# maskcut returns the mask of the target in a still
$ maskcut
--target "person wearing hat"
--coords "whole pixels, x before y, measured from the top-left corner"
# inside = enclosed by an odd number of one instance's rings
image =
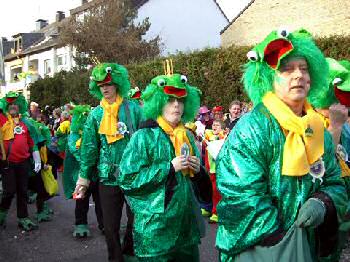
[[[0,226],[5,226],[7,214],[14,196],[16,195],[18,226],[26,231],[39,228],[28,216],[27,203],[28,181],[28,175],[31,169],[30,159],[32,154],[35,165],[34,170],[37,174],[41,168],[40,156],[37,147],[35,146],[36,140],[36,134],[34,129],[26,117],[28,105],[23,95],[15,92],[10,91],[0,101],[1,115],[0,113],[1,138],[0,143],[2,160],[0,169],[2,176],[3,193],[0,205]]]
[[[221,106],[217,106],[213,107],[212,111],[213,115],[213,119],[215,120],[219,120],[223,121],[224,115],[223,110],[225,109]]]
[[[197,127],[196,132],[198,137],[203,139],[204,137],[204,135],[205,129],[209,128],[210,130],[212,123],[213,119],[212,118],[210,113],[211,113],[207,106],[202,106],[199,108],[198,115],[199,113],[199,118],[195,123]]]
[[[338,227],[347,207],[347,197],[344,184],[340,177],[340,169],[334,155],[334,145],[330,133],[324,128],[322,119],[306,100],[316,96],[328,86],[327,79],[329,70],[324,56],[312,39],[311,34],[304,29],[291,32],[283,28],[272,32],[259,44],[247,54],[250,61],[246,64],[243,79],[244,86],[255,107],[250,113],[244,115],[227,138],[217,158],[217,185],[222,198],[217,207],[219,222],[216,245],[219,250],[221,261],[316,261],[331,254],[336,247],[336,238]]]
[[[97,165],[98,173],[100,198],[103,216],[103,221],[108,252],[108,259],[111,261],[124,261],[122,253],[132,254],[132,214],[128,212],[128,223],[126,233],[124,239],[123,248],[121,247],[119,231],[124,201],[124,195],[119,185],[118,179],[120,171],[119,164],[124,151],[131,137],[138,127],[141,119],[141,112],[138,104],[127,99],[130,86],[127,69],[123,66],[115,63],[103,63],[98,65],[93,69],[89,86],[89,90],[91,94],[100,100],[100,105],[93,109],[90,113],[87,119],[83,130],[82,139],[80,150],[80,169],[75,192],[77,198],[84,197],[90,182],[93,178],[93,171]]]
[[[328,80],[328,88],[323,93],[319,93],[317,97],[314,97],[310,102],[322,116],[325,126],[332,135],[335,146],[337,159],[341,168],[341,176],[346,186],[348,198],[350,195],[350,160],[349,156],[350,152],[350,126],[348,122],[348,113],[350,106],[350,61],[344,60],[338,61],[332,58],[326,58],[329,66],[330,72]],[[348,201],[348,206],[346,215],[339,228],[339,240],[338,251],[333,253],[334,260],[339,260],[342,248],[344,248],[350,228],[350,206]]]
[[[64,189],[64,194],[67,199],[72,199],[78,177],[81,159],[80,155],[81,139],[85,122],[91,109],[90,105],[77,105],[71,110],[72,120],[70,127],[70,133],[67,140],[67,147],[65,152],[64,169],[62,176],[62,181]],[[98,224],[98,228],[103,232],[104,229],[102,211],[99,197],[97,176],[93,176],[88,189],[85,193],[85,197],[81,199],[76,199],[75,208],[75,225],[73,233],[73,237],[79,238],[92,236],[88,224],[88,216],[90,197],[91,195],[95,204],[95,212]],[[98,170],[94,170],[95,174]]]
[[[190,131],[186,129],[183,123],[194,119],[200,104],[200,90],[188,84],[186,76],[173,73],[171,67],[167,64],[167,70],[164,75],[160,75],[152,79],[150,84],[146,88],[142,95],[144,103],[143,112],[147,119],[132,138],[125,151],[120,164],[121,174],[118,179],[121,187],[124,191],[131,208],[135,215],[134,234],[135,251],[138,261],[199,261],[198,243],[200,243],[201,231],[204,226],[194,189],[205,193],[210,199],[210,179],[200,164],[199,153],[196,147],[194,138]]]

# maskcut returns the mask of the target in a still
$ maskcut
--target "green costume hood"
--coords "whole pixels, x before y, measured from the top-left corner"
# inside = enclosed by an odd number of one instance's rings
[[[130,84],[127,70],[124,66],[114,63],[103,63],[98,65],[94,68],[90,77],[89,90],[90,94],[100,100],[104,97],[103,96],[100,90],[100,86],[104,84],[114,84],[117,88],[117,92],[120,96],[124,98],[128,97],[128,93],[130,88]]]
[[[82,131],[87,118],[91,108],[89,105],[76,105],[73,110],[70,111],[72,118],[70,129],[73,132],[77,132]]]
[[[25,98],[22,94],[13,91],[9,91],[1,100],[0,98],[0,109],[5,113],[7,113],[8,109],[8,107],[10,104],[14,104],[19,106],[19,113],[22,115],[26,114],[28,109],[28,104]]]
[[[328,85],[327,79],[328,77],[328,66],[325,58],[323,54],[313,41],[310,33],[304,29],[297,30],[290,33],[285,29],[280,29],[271,32],[263,41],[246,54],[250,61],[244,66],[243,82],[245,90],[252,101],[255,105],[260,102],[263,96],[269,91],[273,91],[273,85],[275,73],[279,68],[281,61],[286,58],[293,57],[302,57],[308,62],[308,68],[311,80],[311,85],[308,97],[310,99],[316,98],[319,92],[326,89]]]
[[[196,87],[189,85],[186,76],[179,74],[173,74],[169,70],[166,74],[157,76],[151,80],[151,82],[142,93],[141,99],[143,100],[144,104],[143,111],[146,118],[157,119],[158,116],[162,115],[163,108],[171,97],[180,98],[184,100],[184,112],[182,118],[183,122],[192,121],[196,115],[200,106],[200,97],[201,91]]]
[[[340,103],[350,108],[350,61],[344,60],[338,61],[332,58],[326,58],[329,67],[328,90],[327,90],[321,94],[316,98],[310,101],[313,106],[317,108],[329,108],[332,104],[336,103]]]
[[[136,100],[140,100],[141,98],[142,93],[141,92],[138,87],[136,87],[132,89],[131,88],[128,94],[129,99]]]

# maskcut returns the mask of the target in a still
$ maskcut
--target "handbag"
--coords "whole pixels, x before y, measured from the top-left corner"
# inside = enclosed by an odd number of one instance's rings
[[[41,171],[41,175],[44,185],[45,189],[50,196],[56,195],[58,192],[58,183],[56,179],[54,177],[52,173],[52,166],[50,165],[49,164],[47,169],[42,169]]]

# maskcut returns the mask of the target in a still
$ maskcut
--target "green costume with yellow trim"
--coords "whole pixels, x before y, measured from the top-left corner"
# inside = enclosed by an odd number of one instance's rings
[[[199,95],[200,91],[196,88],[188,84],[185,76],[178,74],[167,73],[153,78],[150,83],[143,92],[141,97],[144,102],[143,112],[148,120],[143,123],[140,130],[135,133],[125,151],[120,164],[121,175],[117,178],[125,194],[135,217],[133,232],[134,232],[135,253],[140,261],[168,261],[174,259],[178,261],[199,261],[198,245],[200,241],[202,227],[200,209],[198,204],[194,197],[194,193],[192,183],[197,180],[207,179],[209,187],[210,183],[208,175],[202,172],[191,178],[180,171],[176,172],[171,162],[176,156],[174,146],[169,136],[155,120],[162,115],[162,110],[171,98],[183,99],[184,107],[183,122],[192,121],[200,105]],[[186,135],[195,156],[200,157],[197,149],[193,135],[187,130]]]
[[[328,255],[334,250],[336,241],[332,238],[337,231],[338,223],[342,218],[346,209],[347,198],[343,181],[340,178],[340,170],[334,155],[334,146],[330,134],[325,129],[324,134],[324,149],[322,159],[325,172],[322,180],[313,178],[309,173],[297,176],[282,175],[283,158],[292,159],[293,155],[283,155],[286,136],[276,118],[261,101],[268,92],[272,91],[276,73],[282,61],[291,57],[304,58],[307,63],[312,85],[308,94],[309,99],[317,95],[320,91],[324,90],[327,82],[328,68],[324,56],[314,43],[309,33],[303,29],[290,33],[283,29],[270,33],[265,40],[248,53],[249,62],[245,65],[245,71],[243,76],[244,86],[255,107],[252,111],[241,118],[226,140],[217,158],[217,185],[222,198],[217,208],[219,223],[216,245],[220,252],[221,261],[277,261],[286,257],[292,261],[317,261],[319,257]],[[320,218],[325,222],[316,227],[317,235],[314,227],[299,228],[298,222],[303,205],[311,202],[326,214]],[[302,236],[302,240],[295,241],[296,236]],[[319,207],[322,202],[324,207]]]

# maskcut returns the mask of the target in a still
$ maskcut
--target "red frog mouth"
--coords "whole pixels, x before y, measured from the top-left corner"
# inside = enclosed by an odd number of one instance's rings
[[[188,94],[187,93],[186,89],[177,88],[173,86],[165,86],[164,89],[164,93],[177,97],[184,97]]]
[[[132,96],[133,99],[137,99],[141,97],[141,93],[142,92],[138,91]]]
[[[6,98],[7,103],[12,103],[18,98],[14,97],[10,97]]]
[[[276,69],[279,63],[280,58],[284,55],[288,53],[292,50],[293,50],[293,45],[288,40],[282,39],[278,39],[269,43],[266,47],[264,51],[264,59],[268,65],[274,69]]]
[[[334,92],[336,97],[342,105],[347,106],[345,107],[350,107],[350,92],[340,90],[340,88],[339,90],[335,84],[334,86]]]
[[[105,84],[109,84],[112,80],[111,74],[109,73],[108,72],[104,80],[102,81],[97,82],[97,85],[100,86]]]

